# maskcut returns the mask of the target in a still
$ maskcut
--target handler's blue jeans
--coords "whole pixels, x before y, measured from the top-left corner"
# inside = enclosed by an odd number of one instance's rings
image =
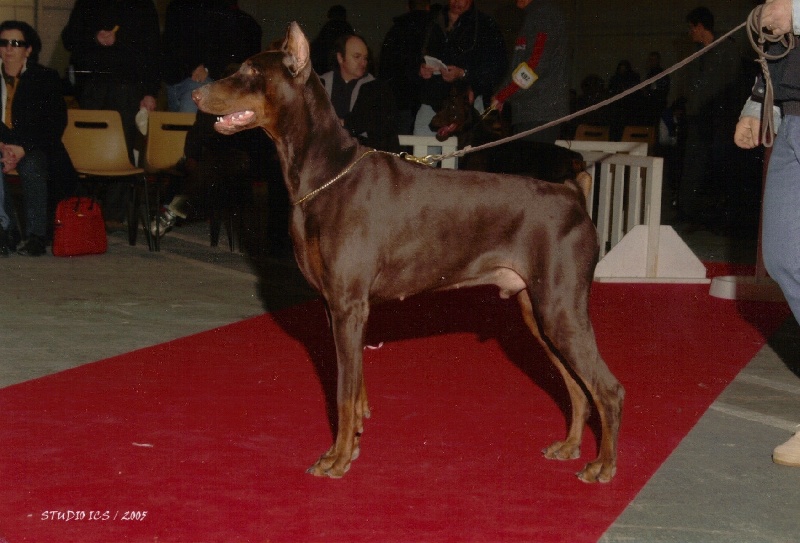
[[[42,150],[32,150],[27,152],[17,165],[17,171],[19,175],[22,192],[25,218],[25,236],[35,235],[44,239],[47,235],[48,209],[47,211],[49,177],[47,156]],[[9,205],[5,208],[11,223],[15,223],[16,216],[13,205]],[[5,181],[0,172],[0,178],[5,188]]]
[[[197,107],[192,98],[192,92],[196,89],[214,80],[207,78],[202,82],[196,82],[190,78],[187,78],[182,81],[173,85],[167,85],[168,110],[174,112],[180,112],[197,113]]]
[[[791,308],[796,319],[800,322],[800,116],[786,115],[781,124],[774,143],[768,169],[763,206],[762,248],[765,266],[770,275],[779,285]]]

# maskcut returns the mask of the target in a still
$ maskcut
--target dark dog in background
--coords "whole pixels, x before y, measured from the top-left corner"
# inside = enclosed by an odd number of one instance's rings
[[[310,62],[308,41],[296,23],[291,24],[281,49],[262,52],[245,62],[236,74],[196,90],[193,97],[201,110],[219,116],[215,129],[229,135],[249,128],[263,128],[276,144],[291,202],[290,231],[298,264],[308,282],[320,292],[326,302],[338,360],[337,412],[338,430],[334,444],[308,471],[316,476],[343,477],[358,454],[365,421],[369,413],[362,363],[366,325],[371,307],[383,301],[401,299],[423,292],[487,284],[497,285],[501,297],[517,297],[526,323],[564,379],[572,403],[568,437],[543,449],[547,458],[567,460],[579,457],[582,434],[593,403],[597,407],[602,431],[598,455],[577,474],[584,482],[609,482],[616,472],[617,441],[624,391],[599,354],[589,314],[589,293],[599,252],[596,231],[584,207],[584,198],[574,183],[557,184],[519,176],[430,168],[391,154],[363,147],[342,128]]]
[[[459,158],[459,169],[523,175],[547,181],[562,183],[567,180],[577,181],[588,200],[588,192],[591,188],[591,177],[586,170],[586,164],[581,154],[555,144],[522,140],[514,140],[495,146],[468,153]],[[454,135],[458,140],[458,148],[475,147],[498,140],[512,134],[508,117],[499,111],[493,110],[482,116],[474,106],[472,91],[466,83],[458,82],[451,86],[450,94],[430,123],[430,128],[437,133],[437,139],[443,141]]]

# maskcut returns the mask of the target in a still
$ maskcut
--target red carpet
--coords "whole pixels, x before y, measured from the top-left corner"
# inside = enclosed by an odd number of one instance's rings
[[[373,418],[367,422],[361,456],[343,480],[320,480],[303,472],[331,443],[325,391],[330,396],[335,365],[322,306],[314,302],[0,390],[0,541],[71,542],[284,542],[597,541],[719,394],[789,313],[784,304],[739,303],[708,297],[708,285],[686,286],[596,284],[591,307],[602,354],[627,391],[616,478],[608,485],[584,485],[573,476],[596,452],[595,432],[587,431],[581,460],[560,463],[543,459],[539,449],[565,435],[564,392],[559,378],[521,324],[515,303],[499,300],[491,290],[479,289],[421,297],[374,310],[369,342],[383,347],[365,351],[365,369]],[[78,520],[58,520],[70,511],[86,515]]]

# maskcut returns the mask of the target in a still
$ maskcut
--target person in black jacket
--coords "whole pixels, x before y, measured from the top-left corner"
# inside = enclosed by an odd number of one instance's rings
[[[61,79],[56,71],[37,64],[42,42],[32,26],[20,21],[6,21],[0,24],[0,69],[3,78],[2,93],[2,122],[0,126],[0,150],[2,154],[3,174],[15,169],[19,174],[24,200],[26,241],[17,251],[19,255],[40,256],[46,252],[46,240],[51,214],[48,210],[48,194],[52,203],[74,192],[77,177],[61,139],[67,123],[66,104],[63,97]],[[6,211],[13,217],[13,206],[7,205]],[[12,229],[15,221],[11,220]]]
[[[422,43],[431,18],[429,0],[409,0],[407,13],[394,17],[392,26],[385,36],[380,53],[378,78],[387,82],[393,91],[398,111],[398,129],[400,134],[409,134],[413,132],[414,119],[420,104],[420,92],[421,80],[418,76],[419,67],[422,62]]]
[[[133,147],[136,129],[134,117],[141,106],[153,112],[160,85],[159,62],[159,48],[160,40],[158,16],[152,0],[76,0],[68,22],[61,35],[64,46],[71,54],[71,60],[76,76],[76,95],[82,109],[110,109],[120,112],[129,148]]]
[[[429,126],[430,120],[441,107],[443,100],[449,95],[452,84],[458,80],[465,80],[471,87],[476,98],[475,105],[480,110],[489,106],[489,101],[506,72],[508,63],[503,36],[494,19],[478,10],[473,0],[450,0],[447,7],[434,18],[427,31],[422,50],[423,55],[433,57],[442,62],[446,68],[435,67],[423,62],[419,68],[419,75],[422,79],[421,104],[415,121],[414,134],[426,136],[435,135]]]
[[[76,98],[82,109],[115,110],[120,114],[131,161],[137,132],[135,118],[141,107],[151,112],[156,109],[156,97],[160,89],[160,32],[158,16],[153,0],[77,0],[61,36],[64,46],[71,54],[71,63],[74,69]],[[117,183],[107,190],[103,210],[107,225],[117,228],[121,227],[126,215],[126,190],[122,183]]]
[[[731,188],[742,182],[739,178],[742,169],[735,167],[735,145],[730,140],[730,134],[734,131],[737,120],[736,112],[742,91],[742,62],[739,50],[733,38],[728,38],[686,67],[687,96],[686,109],[686,134],[684,160],[678,195],[678,209],[686,229],[693,230],[710,227],[718,228],[724,225],[724,204]],[[716,39],[713,13],[707,8],[702,6],[692,10],[686,17],[690,39],[700,48],[709,44]]]

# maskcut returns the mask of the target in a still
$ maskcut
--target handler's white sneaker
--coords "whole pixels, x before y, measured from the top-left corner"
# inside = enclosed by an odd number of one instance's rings
[[[795,467],[800,467],[800,426],[794,436],[784,443],[775,448],[773,454],[773,461],[778,464]]]

